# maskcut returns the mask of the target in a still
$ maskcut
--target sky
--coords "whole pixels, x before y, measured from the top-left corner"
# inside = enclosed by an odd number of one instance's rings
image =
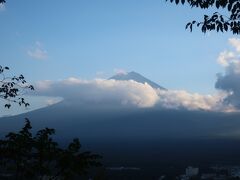
[[[45,80],[57,81],[73,77],[89,80],[97,78],[108,78],[120,71],[135,71],[168,89],[184,90],[204,94],[210,94],[215,93],[215,84],[217,80],[217,73],[224,72],[224,67],[217,62],[220,53],[230,48],[229,38],[238,38],[230,33],[217,33],[213,32],[204,34],[195,27],[192,33],[185,29],[185,25],[192,20],[199,20],[205,15],[215,10],[204,11],[196,9],[192,9],[187,6],[179,6],[160,0],[123,0],[119,1],[105,0],[101,1],[93,0],[73,0],[69,2],[56,0],[45,0],[37,1],[27,0],[23,1],[13,0],[0,7],[0,19],[1,23],[0,34],[1,40],[0,45],[1,51],[0,58],[1,65],[10,67],[11,71],[17,74],[23,74],[29,82],[34,83]]]
[[[218,56],[220,52],[228,47],[228,38],[233,36],[229,33],[222,34],[218,33],[204,34],[195,28],[192,34],[184,28],[188,20],[200,19],[206,11],[192,9],[186,6],[176,6],[173,4],[167,3],[163,0],[131,0],[113,1],[107,0],[101,1],[73,0],[69,3],[52,0],[35,1],[27,0],[23,3],[17,0],[13,0],[6,3],[4,8],[1,8],[0,16],[1,26],[0,32],[1,40],[0,44],[1,52],[0,56],[1,64],[9,66],[13,72],[22,73],[26,76],[29,81],[33,82],[47,79],[52,80],[63,79],[71,76],[75,76],[87,79],[98,77],[106,78],[113,75],[115,71],[119,70],[131,71],[133,70],[142,74],[152,80],[167,88],[174,89],[186,89],[193,92],[206,93],[213,92],[217,73],[223,70],[216,62]]]

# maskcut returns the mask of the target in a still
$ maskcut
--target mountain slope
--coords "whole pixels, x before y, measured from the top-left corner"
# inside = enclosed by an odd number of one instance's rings
[[[53,127],[57,129],[57,134],[63,138],[81,137],[81,139],[103,139],[107,140],[120,139],[124,139],[126,140],[133,139],[137,140],[142,139],[183,138],[192,139],[204,138],[239,137],[240,135],[239,131],[240,129],[239,113],[227,114],[201,111],[167,110],[154,108],[150,109],[126,108],[118,108],[107,106],[92,105],[88,106],[77,104],[71,105],[63,101],[52,106],[16,116],[12,117],[1,118],[1,125],[0,130],[1,134],[11,131],[22,126],[25,117],[29,118],[35,128],[44,127]]]
[[[146,78],[140,74],[133,71],[131,72],[129,72],[125,74],[121,73],[123,74],[118,74],[114,76],[113,76],[110,78],[108,79],[121,80],[133,80],[140,83],[147,83],[154,88],[158,89],[157,88],[164,90],[166,90],[165,88],[150,80]]]

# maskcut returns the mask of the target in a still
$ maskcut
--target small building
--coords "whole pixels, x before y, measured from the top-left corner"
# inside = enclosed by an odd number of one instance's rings
[[[230,168],[230,176],[236,178],[240,178],[240,167],[234,167]]]
[[[199,168],[195,168],[190,166],[186,168],[186,176],[190,177],[195,176],[197,176],[199,172]]]

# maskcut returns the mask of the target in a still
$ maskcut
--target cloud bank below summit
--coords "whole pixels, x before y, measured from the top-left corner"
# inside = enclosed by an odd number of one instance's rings
[[[60,81],[56,82],[50,81],[42,81],[37,84],[37,89],[38,95],[56,96],[63,97],[65,101],[77,101],[85,103],[105,103],[117,105],[130,105],[140,107],[152,107],[155,105],[159,98],[157,93],[150,85],[146,84],[139,83],[134,81],[123,81],[111,80],[99,79],[87,81],[72,77],[65,80]]]
[[[63,97],[65,101],[72,102],[81,102],[87,104],[91,104],[93,103],[126,106],[130,106],[142,108],[152,108],[150,107],[173,109],[201,110],[218,111],[232,111],[235,109],[230,106],[222,106],[222,100],[223,94],[213,95],[203,95],[196,93],[190,93],[186,91],[182,90],[167,90],[155,89],[146,83],[145,84],[134,81],[133,80],[123,81],[111,79],[111,80],[102,79],[88,80],[82,80],[78,78],[72,78],[74,77],[59,81],[44,81],[38,82],[37,87],[37,95],[52,96],[56,96]]]

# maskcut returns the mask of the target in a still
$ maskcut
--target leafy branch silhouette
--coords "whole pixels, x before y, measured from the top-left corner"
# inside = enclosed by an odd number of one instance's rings
[[[11,103],[18,103],[20,106],[23,105],[26,107],[30,105],[23,97],[27,90],[34,90],[34,89],[33,85],[28,84],[23,75],[9,77],[5,75],[5,71],[9,71],[9,67],[6,67],[0,66],[0,98],[5,100],[7,102],[5,105],[6,108],[10,108],[11,107]]]
[[[190,29],[191,32],[194,24],[198,27],[200,27],[202,32],[205,33],[208,31],[226,32],[229,31],[233,33],[234,34],[239,34],[240,32],[240,0],[165,0],[178,5],[181,4],[183,5],[186,4],[193,8],[205,9],[212,8],[221,9],[225,10],[227,15],[224,15],[219,12],[216,12],[211,15],[204,15],[203,20],[199,22],[195,21],[190,22],[186,25],[186,29]]]

